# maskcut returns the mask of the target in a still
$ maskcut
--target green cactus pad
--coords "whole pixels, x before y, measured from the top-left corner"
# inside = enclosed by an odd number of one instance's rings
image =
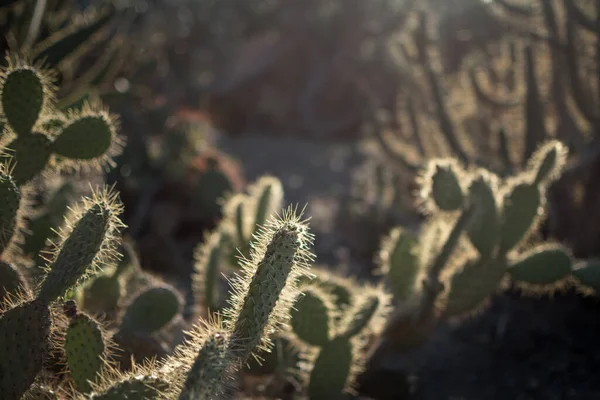
[[[390,233],[382,242],[380,254],[380,272],[388,277],[395,296],[402,300],[409,298],[414,292],[417,278],[420,269],[420,265],[418,257],[418,238],[401,227],[395,227]]]
[[[573,269],[572,274],[577,281],[586,288],[591,290],[596,293],[600,292],[600,259],[591,259],[576,263]]]
[[[47,343],[51,323],[50,312],[47,306],[39,301],[34,301],[22,304],[9,310],[0,316],[0,392],[3,400],[19,400],[24,393],[30,388],[41,369],[48,350]]]
[[[136,297],[127,308],[123,317],[121,329],[125,331],[130,331],[146,333],[152,333],[162,328],[170,322],[182,310],[182,301],[178,293],[172,288],[165,286],[163,287],[153,287],[143,292]]]
[[[39,296],[41,300],[50,302],[62,296],[94,267],[94,262],[104,243],[108,232],[115,216],[109,206],[102,203],[96,203],[89,208],[76,223],[71,232],[60,248],[42,284]]]
[[[9,71],[4,75],[1,90],[2,112],[15,133],[21,136],[29,135],[36,122],[44,104],[44,85],[42,79],[34,69],[30,68],[17,68]]]
[[[280,211],[283,203],[283,188],[280,180],[274,177],[268,176],[263,176],[257,180],[257,181],[249,191],[250,192],[255,204],[254,225],[253,232],[257,232],[260,226],[264,225],[265,223],[272,214]]]
[[[19,186],[27,183],[44,171],[51,155],[51,140],[46,136],[39,133],[32,133],[32,134],[18,137],[7,146],[12,151],[13,161],[15,164],[11,174]]]
[[[330,340],[331,324],[330,313],[333,308],[333,304],[327,299],[327,295],[314,286],[307,288],[303,288],[304,294],[299,296],[293,306],[291,313],[291,319],[290,323],[294,332],[300,339],[309,344],[315,346],[323,346]]]
[[[533,184],[523,183],[519,183],[512,187],[509,193],[504,199],[504,203],[502,217],[501,242],[501,251],[507,252],[524,239],[529,232],[535,228],[537,220],[539,220],[542,203],[542,195],[538,186]]]
[[[15,295],[20,290],[28,290],[27,282],[16,267],[9,263],[3,262],[5,261],[0,261],[0,302],[6,297],[8,293]]]
[[[213,166],[210,166],[207,170],[200,174],[196,183],[197,188],[194,195],[194,199],[199,209],[202,209],[203,215],[210,217],[220,216],[221,212],[221,207],[220,200],[233,190],[233,185],[229,178],[223,171],[218,168],[216,161]]]
[[[196,357],[194,362],[187,375],[181,395],[179,396],[179,400],[186,400],[218,398],[223,394],[228,378],[226,375],[229,366],[228,347],[228,343],[226,339],[225,332],[211,334],[204,342]]]
[[[529,163],[532,170],[535,171],[535,178],[534,182],[539,185],[542,184],[546,185],[558,177],[564,165],[565,165],[568,153],[568,149],[561,142],[553,140],[542,145],[532,156]]]
[[[344,338],[337,338],[332,341],[323,347],[315,361],[310,376],[308,387],[308,395],[311,400],[328,400],[340,398],[347,384],[353,361],[353,347],[350,341]]]
[[[53,146],[54,153],[67,158],[75,160],[92,160],[103,156],[108,153],[112,143],[114,135],[114,129],[108,118],[103,115],[90,115],[76,119],[63,128],[62,132],[55,140]]]
[[[511,278],[518,282],[530,285],[552,285],[569,276],[572,270],[572,260],[570,254],[563,248],[559,246],[544,246],[539,248],[535,248],[519,257],[519,259],[512,263],[507,270]]]
[[[469,188],[469,200],[474,205],[475,209],[473,217],[466,231],[471,242],[483,257],[489,257],[498,243],[500,236],[501,225],[498,211],[495,191],[496,183],[496,178],[484,171],[481,171],[478,176],[474,179]]]
[[[84,291],[84,307],[92,313],[100,313],[113,311],[116,309],[122,294],[122,289],[120,280],[111,276],[97,276]]]
[[[349,338],[358,335],[371,321],[380,306],[380,299],[375,295],[368,295],[359,300],[356,305],[349,310],[347,314],[347,320],[346,324],[343,328],[343,332],[340,336]]]
[[[506,269],[506,263],[500,260],[491,260],[483,263],[481,259],[468,261],[461,270],[454,274],[451,280],[449,292],[445,301],[445,307],[443,313],[445,317],[451,317],[468,315],[478,310],[493,293],[497,291],[505,275]]]
[[[17,226],[19,209],[21,201],[21,195],[20,191],[12,177],[6,174],[0,173],[0,198],[2,199],[2,203],[0,203],[0,255],[7,249],[14,235]]]
[[[455,160],[432,160],[428,166],[428,170],[423,178],[424,196],[429,197],[438,208],[443,211],[454,211],[459,209],[463,206],[464,196],[463,189],[461,183],[463,173]]]
[[[91,390],[90,382],[94,382],[102,368],[104,362],[103,358],[105,350],[105,345],[102,333],[98,323],[88,316],[82,313],[80,313],[71,320],[67,330],[64,348],[68,368],[77,388],[81,392],[86,393]]]
[[[152,376],[145,376],[143,375],[134,377],[115,383],[111,386],[101,393],[91,394],[90,399],[95,400],[152,400],[161,398],[160,394],[169,390],[169,383],[162,379]]]

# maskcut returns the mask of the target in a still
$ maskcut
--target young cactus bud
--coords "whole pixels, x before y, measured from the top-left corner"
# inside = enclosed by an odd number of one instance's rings
[[[562,281],[570,276],[572,269],[572,260],[571,256],[566,249],[559,245],[553,244],[546,244],[537,247],[518,257],[519,258],[510,264],[507,270],[512,279],[526,288],[545,291],[547,289],[553,290],[558,285],[562,284]]]
[[[464,200],[464,196],[462,184],[465,180],[465,173],[454,159],[437,159],[429,162],[423,175],[420,179],[421,191],[421,196],[424,200],[427,211],[434,212],[437,210],[446,211],[454,211],[461,208]]]
[[[445,302],[443,314],[443,318],[456,317],[461,317],[475,313],[483,307],[492,294],[498,290],[503,280],[506,270],[506,263],[502,260],[489,259],[486,263],[481,259],[467,261],[461,270],[454,274],[451,280],[450,289]]]
[[[0,315],[0,392],[3,400],[19,400],[32,384],[41,369],[48,350],[48,341],[51,323],[50,311],[46,304],[38,300],[34,300],[19,305]]]
[[[538,185],[518,181],[507,187],[507,192],[504,196],[502,218],[501,240],[500,249],[501,253],[505,254],[520,242],[526,238],[528,234],[536,228],[538,223],[541,218],[544,202],[544,198]]]
[[[303,341],[314,346],[323,346],[331,339],[332,325],[333,321],[330,315],[335,308],[334,304],[327,294],[316,286],[301,288],[305,292],[298,296],[291,310],[291,319],[290,324],[295,334]]]
[[[558,178],[565,163],[568,155],[568,148],[560,142],[555,140],[553,140],[542,144],[529,160],[529,169],[535,173],[535,178],[534,183],[538,185],[542,185],[546,186]]]
[[[182,300],[180,295],[174,288],[164,285],[160,287],[153,287],[143,292],[136,297],[126,309],[121,326],[121,330],[143,333],[151,333],[159,330],[168,324],[182,309]]]
[[[245,361],[254,351],[270,347],[269,333],[288,320],[290,307],[296,295],[296,278],[306,271],[313,256],[308,249],[312,242],[312,235],[308,233],[308,228],[292,208],[284,211],[283,218],[274,218],[266,225],[258,236],[250,259],[243,261],[243,275],[234,277],[233,283],[233,293],[230,299],[232,307],[225,310],[235,346],[232,350],[238,360]]]
[[[497,188],[497,178],[493,175],[484,170],[480,170],[475,176],[469,188],[469,201],[474,207],[474,215],[466,231],[471,242],[479,252],[483,258],[489,258],[499,241],[501,227],[498,209],[496,192]]]
[[[2,203],[0,203],[0,255],[2,255],[9,247],[14,236],[19,223],[19,210],[21,202],[21,193],[15,182],[11,176],[1,171],[0,172],[0,198],[2,199]]]
[[[325,345],[321,350],[314,363],[310,376],[308,388],[308,395],[311,400],[320,400],[339,399],[346,387],[349,379],[353,362],[353,345],[348,338],[337,338]]]
[[[104,364],[105,344],[102,331],[98,323],[86,314],[78,313],[71,320],[67,329],[64,348],[68,367],[72,378],[78,390],[83,393],[87,393],[91,391],[91,387],[90,383],[95,381]]]
[[[60,234],[62,240],[55,246],[54,255],[51,260],[49,268],[42,284],[38,298],[42,301],[49,303],[64,295],[71,288],[86,277],[97,270],[98,264],[109,261],[115,257],[115,235],[122,224],[118,216],[121,211],[121,207],[117,200],[116,195],[108,191],[94,193],[92,197],[84,199],[80,206],[74,210],[74,217],[66,217],[67,225]]]
[[[388,236],[383,239],[379,256],[379,273],[388,277],[396,297],[401,300],[405,300],[414,294],[417,287],[417,278],[421,269],[418,257],[418,238],[399,226],[392,229]]]
[[[12,129],[17,135],[24,136],[30,134],[44,106],[47,94],[46,91],[46,79],[37,70],[30,66],[24,65],[15,65],[15,62],[9,58],[9,67],[0,72],[0,86],[1,112]],[[17,64],[25,64],[21,62]]]

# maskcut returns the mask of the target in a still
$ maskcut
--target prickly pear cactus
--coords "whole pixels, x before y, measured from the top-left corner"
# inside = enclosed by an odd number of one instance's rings
[[[169,323],[175,316],[181,312],[182,306],[182,300],[180,295],[171,287],[165,285],[161,287],[152,287],[137,295],[127,307],[123,316],[121,326],[121,331],[130,331],[148,334],[159,330]]]

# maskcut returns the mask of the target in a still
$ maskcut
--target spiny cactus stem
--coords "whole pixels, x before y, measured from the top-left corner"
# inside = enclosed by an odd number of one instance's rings
[[[444,287],[439,278],[442,270],[447,263],[448,259],[453,251],[461,235],[465,230],[473,215],[475,210],[474,206],[471,205],[464,209],[454,226],[449,236],[441,250],[430,267],[426,278],[423,284],[423,296],[421,300],[421,312],[426,314],[433,309],[438,295],[443,291]]]

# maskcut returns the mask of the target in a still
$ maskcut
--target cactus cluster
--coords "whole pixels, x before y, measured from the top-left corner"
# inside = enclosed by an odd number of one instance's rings
[[[593,260],[575,260],[568,249],[551,239],[545,242],[537,237],[537,230],[544,216],[548,188],[560,175],[567,156],[567,150],[561,142],[553,140],[542,144],[533,154],[524,172],[503,179],[482,168],[464,169],[456,159],[431,159],[420,178],[419,201],[428,218],[419,235],[396,226],[383,241],[378,257],[379,271],[386,279],[400,303],[396,319],[407,324],[406,313],[409,306],[402,307],[403,302],[411,305],[409,312],[419,324],[424,324],[422,317],[433,323],[442,319],[468,316],[483,309],[492,295],[511,283],[530,294],[551,294],[573,283],[585,293],[593,292],[597,286],[598,263]],[[393,330],[400,331],[397,325]]]

